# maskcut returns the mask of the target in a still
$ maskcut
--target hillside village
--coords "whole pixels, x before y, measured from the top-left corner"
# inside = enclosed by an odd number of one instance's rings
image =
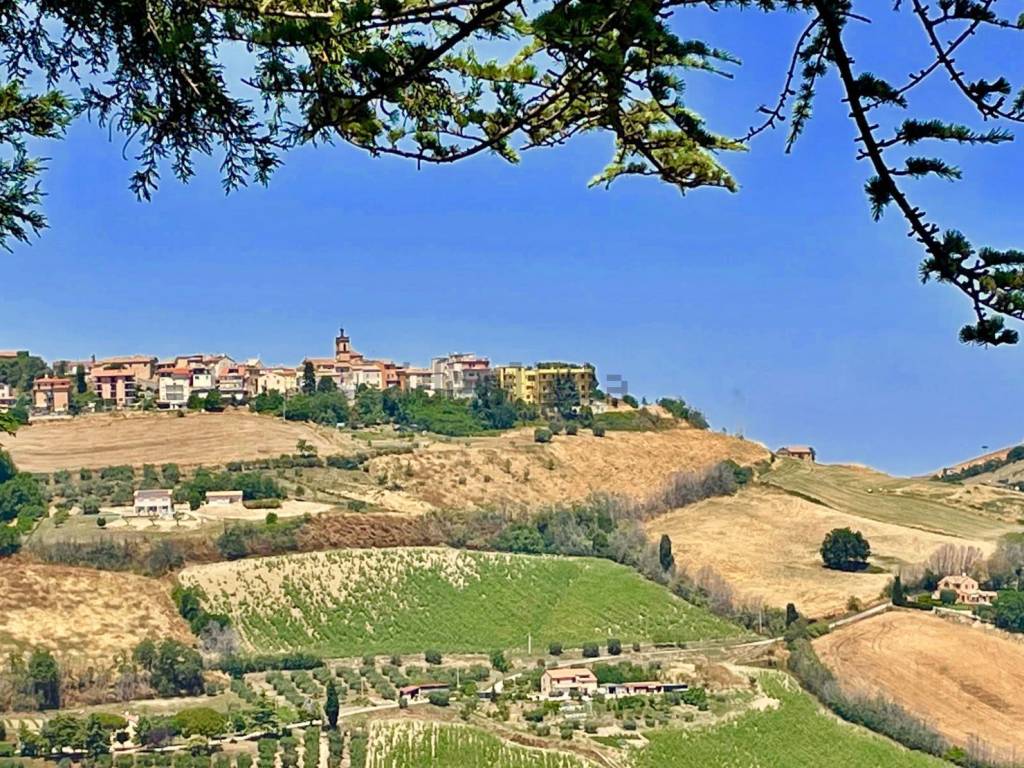
[[[688,768],[725,764],[817,767],[824,743],[848,766],[1018,768],[1023,712],[1015,692],[1024,683],[1023,494],[1015,483],[1024,448],[1007,449],[926,478],[896,478],[861,467],[822,464],[814,446],[794,444],[771,450],[753,440],[710,430],[702,412],[674,397],[647,404],[624,391],[602,390],[593,364],[557,362],[493,365],[487,356],[449,353],[419,367],[364,357],[341,330],[332,356],[280,367],[215,354],[44,361],[25,352],[0,353],[0,408],[21,423],[0,454],[0,617],[0,768],[276,768],[460,768],[485,761],[496,768]],[[943,662],[982,649],[992,664],[949,669]]]
[[[472,398],[478,383],[493,377],[513,400],[535,405],[549,401],[556,380],[572,381],[582,401],[589,403],[597,383],[595,366],[585,363],[543,362],[528,367],[518,363],[492,367],[490,359],[470,353],[454,353],[432,358],[429,367],[417,367],[386,360],[367,358],[353,347],[350,337],[341,328],[335,340],[333,357],[305,357],[298,366],[269,366],[258,360],[237,361],[225,354],[188,354],[165,360],[145,355],[51,361],[45,374],[34,378],[29,388],[19,391],[7,383],[0,383],[0,409],[15,407],[20,397],[28,399],[33,416],[63,415],[88,409],[132,409],[136,408],[181,409],[216,391],[224,405],[241,405],[261,394],[276,392],[286,396],[309,390],[339,391],[352,400],[360,388],[420,391],[456,398]],[[0,363],[30,357],[28,352],[0,351]]]

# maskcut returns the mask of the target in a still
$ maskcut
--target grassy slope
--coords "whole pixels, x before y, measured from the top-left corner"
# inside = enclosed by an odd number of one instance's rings
[[[230,613],[250,646],[261,651],[305,649],[331,656],[347,656],[368,653],[412,653],[433,647],[446,652],[523,648],[530,633],[536,649],[554,641],[570,647],[615,636],[628,643],[637,640],[695,640],[737,635],[738,628],[676,597],[627,568],[597,559],[514,556],[462,551],[411,549],[347,550],[251,560],[188,569],[181,575],[184,582],[203,584],[210,609]],[[226,580],[209,580],[210,568],[217,569]]]
[[[420,768],[425,765],[434,768],[582,768],[590,764],[581,759],[564,753],[531,749],[503,742],[495,736],[477,728],[458,725],[444,725],[436,723],[396,722],[375,724],[372,730],[367,768]]]
[[[716,728],[699,730],[660,730],[649,733],[650,745],[635,758],[635,768],[707,768],[711,766],[727,766],[731,768],[758,768],[772,766],[788,768],[879,768],[940,768],[950,764],[921,753],[911,752],[865,730],[842,723],[824,713],[808,695],[776,680],[766,681],[765,688],[771,696],[781,701],[777,709],[747,714],[736,721]]]
[[[1001,499],[990,499],[976,504],[967,502],[959,486],[931,481],[900,479],[862,468],[833,465],[815,465],[792,460],[777,461],[771,471],[762,477],[765,482],[824,504],[838,510],[870,519],[971,539],[994,539],[1016,528],[1005,517],[1024,514],[1024,494],[1019,500],[1011,496]]]

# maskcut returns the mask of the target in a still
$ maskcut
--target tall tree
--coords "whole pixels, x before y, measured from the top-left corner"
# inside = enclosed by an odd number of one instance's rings
[[[449,164],[487,152],[515,163],[523,150],[559,145],[580,134],[602,132],[612,137],[612,158],[590,183],[605,186],[623,176],[654,176],[685,191],[702,187],[739,189],[722,158],[787,121],[787,150],[804,130],[825,77],[834,72],[858,142],[856,155],[870,166],[866,189],[874,216],[896,210],[925,251],[921,276],[948,284],[966,295],[975,320],[960,333],[965,343],[1004,344],[1018,340],[1003,318],[1024,319],[1024,251],[976,246],[957,230],[934,223],[910,197],[906,187],[919,178],[959,179],[961,170],[935,154],[913,155],[922,142],[993,146],[1011,139],[1007,128],[1024,122],[1024,90],[1010,83],[1017,49],[994,36],[1024,31],[1007,0],[951,0],[934,7],[920,0],[897,3],[893,12],[909,16],[916,25],[863,24],[878,7],[863,0],[764,1],[756,6],[765,13],[801,12],[807,21],[794,42],[780,88],[745,135],[730,137],[712,131],[684,98],[687,75],[695,71],[730,77],[740,55],[677,34],[695,4],[670,0],[599,0],[528,5],[510,0],[424,0],[420,2],[271,0],[39,3],[17,0],[6,4],[0,26],[0,52],[8,77],[0,101],[0,141],[12,159],[0,166],[0,245],[27,239],[44,224],[36,181],[43,166],[25,149],[28,138],[58,138],[74,115],[85,115],[127,137],[137,162],[130,187],[141,200],[151,198],[165,164],[181,180],[192,178],[195,156],[222,152],[223,185],[231,191],[253,180],[265,184],[287,150],[337,139],[374,156],[392,155],[420,163]],[[906,80],[891,82],[880,76],[894,47],[920,55],[920,68]],[[961,100],[984,130],[935,119],[959,106]],[[25,83],[81,83],[77,99],[47,87],[35,92]],[[865,42],[857,59],[850,53],[851,26]],[[722,0],[716,10],[744,10],[747,0]],[[249,52],[232,62],[230,79],[222,57],[227,50]],[[929,97],[916,99],[938,79]]]
[[[59,709],[61,701],[60,680],[60,670],[57,661],[49,651],[44,649],[36,649],[31,653],[27,668],[28,678],[40,709]]]
[[[675,563],[674,558],[671,539],[667,534],[662,534],[659,543],[659,561],[662,571],[667,572],[672,569]]]
[[[78,394],[84,394],[87,390],[87,383],[84,368],[82,365],[78,365],[75,374],[75,389]]]
[[[316,393],[317,383],[314,366],[312,362],[306,361],[303,367],[302,382],[301,389],[304,394],[310,395]]]
[[[326,688],[326,699],[324,709],[325,714],[328,724],[331,729],[336,729],[339,715],[340,707],[338,692],[333,679],[329,679]]]

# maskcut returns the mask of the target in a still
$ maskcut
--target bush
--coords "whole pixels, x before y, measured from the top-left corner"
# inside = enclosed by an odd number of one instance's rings
[[[546,428],[536,428],[534,431],[534,441],[537,443],[550,443],[553,435],[551,430]]]
[[[549,654],[553,656],[559,656],[563,653],[562,643],[554,642],[549,645]]]
[[[442,655],[440,651],[433,649],[427,649],[424,654],[424,658],[427,663],[433,665],[440,665],[442,662]]]
[[[446,691],[433,691],[428,694],[428,701],[431,705],[439,707],[448,707],[450,703],[450,694]]]
[[[226,732],[228,725],[228,720],[224,715],[209,707],[197,707],[180,710],[171,720],[180,734],[187,738],[194,735],[203,736],[207,738],[213,738]]]
[[[957,592],[952,589],[943,589],[940,593],[940,600],[943,605],[952,605],[956,603],[957,599]]]
[[[96,520],[96,523],[98,527],[103,528],[106,526],[106,520],[103,516],[99,516]]]
[[[607,650],[609,655],[620,655],[622,651],[622,645],[620,639],[609,639],[607,645]]]
[[[600,424],[594,424],[591,429],[591,431],[594,437],[604,437],[606,433],[606,427]]]
[[[575,422],[571,422],[566,425],[565,430],[566,435],[573,436],[578,435],[578,426]]]
[[[100,505],[99,501],[96,497],[90,496],[82,500],[81,509],[82,515],[97,515],[100,511]]]
[[[848,528],[836,528],[827,533],[820,548],[820,553],[825,566],[830,569],[848,571],[860,570],[864,568],[871,553],[870,545],[859,531],[855,532]]]
[[[275,498],[266,498],[262,499],[252,499],[243,501],[244,508],[256,510],[269,509],[279,509],[282,505],[281,499]]]
[[[597,643],[584,643],[582,650],[582,655],[586,658],[595,658],[599,656],[599,647]]]

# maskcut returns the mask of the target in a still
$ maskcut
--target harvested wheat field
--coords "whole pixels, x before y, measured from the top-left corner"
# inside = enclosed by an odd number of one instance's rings
[[[91,468],[119,465],[161,464],[171,462],[183,465],[222,464],[228,461],[268,457],[294,452],[297,440],[304,439],[312,443],[323,453],[335,452],[355,445],[331,433],[321,432],[306,424],[287,422],[242,411],[226,411],[222,413],[190,413],[184,418],[169,413],[123,414],[100,414],[34,424],[19,430],[17,437],[9,441],[8,447],[20,469],[32,472],[50,472],[62,469]]]
[[[370,472],[375,476],[386,475],[400,485],[404,493],[437,508],[452,507],[534,506],[582,499],[594,492],[610,492],[641,498],[659,487],[672,472],[705,470],[728,458],[747,465],[768,458],[769,452],[760,444],[712,432],[681,426],[664,430],[643,432],[610,431],[601,439],[582,429],[576,436],[557,435],[550,444],[535,444],[532,429],[515,430],[499,437],[433,443],[413,454],[378,457],[370,462]]]
[[[993,546],[990,542],[958,539],[916,529],[855,517],[765,486],[752,486],[733,496],[713,498],[672,512],[651,521],[646,527],[651,535],[670,535],[678,562],[692,573],[708,565],[725,578],[744,597],[764,600],[767,604],[781,607],[790,602],[810,615],[826,615],[842,611],[852,595],[865,602],[878,597],[891,577],[890,573],[851,573],[828,570],[822,566],[819,549],[826,532],[836,527],[850,527],[863,533],[872,544],[872,561],[886,568],[922,561],[943,543],[974,544],[987,553]]]
[[[917,612],[901,611],[888,613],[849,626],[816,640],[813,645],[824,663],[836,674],[844,687],[851,692],[885,695],[936,729],[955,745],[971,749],[979,756],[987,756],[991,762],[1019,764],[1024,755],[1024,698],[1019,694],[1024,687],[1024,642],[992,629],[977,628]]]
[[[111,663],[118,652],[128,651],[147,636],[157,638],[176,637],[186,641],[191,635],[171,601],[167,585],[160,581],[134,575],[63,566],[29,564],[7,560],[0,563],[0,652],[5,653],[41,645],[53,651],[62,659],[74,662]]]

